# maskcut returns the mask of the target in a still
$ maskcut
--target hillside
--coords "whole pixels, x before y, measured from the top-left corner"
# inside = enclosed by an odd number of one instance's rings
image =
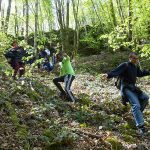
[[[55,74],[40,74],[34,71],[34,77],[26,79],[22,81],[17,80],[15,81],[11,80],[9,76],[0,75],[0,142],[0,149],[5,150],[5,149],[20,150],[22,149],[27,150],[112,150],[146,150],[150,149],[150,131],[145,136],[141,137],[136,133],[136,129],[129,105],[126,107],[121,104],[119,92],[114,86],[114,80],[110,80],[109,82],[104,81],[98,71],[93,75],[87,71],[80,70],[79,66],[77,66],[77,74],[74,82],[72,88],[78,100],[75,104],[67,101],[62,101],[58,96],[58,92],[52,82]],[[144,77],[146,78],[140,79],[139,86],[150,95],[150,77]],[[144,113],[147,130],[150,130],[150,104]],[[85,67],[86,69],[86,62],[89,63],[90,58],[83,58]],[[100,58],[96,59],[95,57],[95,65],[99,62]],[[89,70],[93,71],[95,70],[89,67]]]

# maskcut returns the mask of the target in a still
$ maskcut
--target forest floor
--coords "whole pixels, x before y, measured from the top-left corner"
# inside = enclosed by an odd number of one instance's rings
[[[119,92],[114,85],[114,80],[104,81],[101,77],[101,73],[111,69],[122,61],[127,56],[116,57],[111,64],[107,61],[103,62],[106,58],[102,55],[83,58],[79,60],[79,64],[76,68],[77,72],[76,78],[72,86],[72,90],[78,100],[75,104],[71,102],[61,100],[58,96],[58,92],[51,80],[55,77],[54,73],[50,74],[34,72],[34,76],[25,78],[25,80],[18,80],[14,81],[8,76],[0,75],[0,146],[0,150],[76,150],[150,150],[150,131],[148,131],[144,136],[140,136],[136,131],[134,120],[131,113],[131,109],[129,105],[123,106],[120,100]],[[145,77],[138,80],[138,85],[150,95],[150,77]],[[145,122],[147,130],[150,130],[150,106],[149,104],[144,113]]]

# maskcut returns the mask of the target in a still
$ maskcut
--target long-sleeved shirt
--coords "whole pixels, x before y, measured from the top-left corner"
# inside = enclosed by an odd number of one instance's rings
[[[61,65],[60,74],[60,76],[69,75],[67,74],[74,75],[75,75],[75,73],[72,66],[70,61],[70,57],[68,56],[66,57],[64,57],[60,65]]]
[[[142,70],[144,71],[140,70],[140,68],[139,67],[130,62],[125,62],[121,64],[118,67],[111,71],[112,72],[106,73],[108,74],[108,78],[110,78],[120,76],[122,79],[123,83],[131,84],[135,84],[136,83],[136,79],[137,77],[141,77],[145,76],[150,75],[150,71]]]

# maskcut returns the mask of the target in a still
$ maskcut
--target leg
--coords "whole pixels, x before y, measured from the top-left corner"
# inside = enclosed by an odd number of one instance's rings
[[[13,78],[15,79],[18,71],[19,69],[19,63],[16,61],[15,60],[14,67],[14,71]]]
[[[124,92],[128,99],[130,103],[132,108],[132,112],[136,123],[136,126],[143,126],[144,124],[143,114],[142,113],[141,108],[137,94],[127,89],[125,89]]]
[[[61,85],[59,82],[64,82],[64,80],[65,76],[61,76],[61,77],[54,78],[53,81],[53,82],[56,86],[61,92],[61,93],[65,95],[66,94]]]
[[[149,97],[146,93],[142,92],[139,96],[139,99],[141,107],[141,111],[143,112],[145,108],[148,104]]]
[[[19,65],[19,77],[20,77],[25,74],[25,67],[24,63],[20,62]]]
[[[71,75],[67,75],[65,81],[65,90],[70,99],[74,102],[75,102],[75,99],[73,94],[71,90],[70,91],[71,85],[72,83],[75,78],[75,76]]]

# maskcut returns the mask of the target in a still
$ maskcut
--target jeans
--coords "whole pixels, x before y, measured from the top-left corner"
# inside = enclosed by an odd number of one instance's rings
[[[139,94],[136,94],[138,93],[132,91],[127,88],[123,90],[125,91],[124,92],[129,101],[130,105],[131,103],[132,111],[136,124],[136,126],[140,126],[144,125],[143,113],[142,113],[147,105],[148,105],[148,102],[149,96],[143,92]]]

